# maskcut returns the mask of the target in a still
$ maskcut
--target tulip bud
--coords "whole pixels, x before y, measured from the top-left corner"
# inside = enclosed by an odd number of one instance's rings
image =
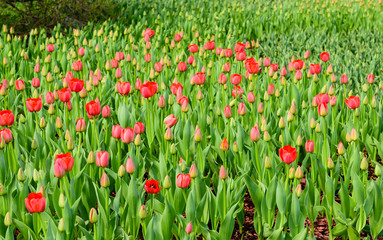
[[[95,162],[95,158],[93,152],[94,151],[91,151],[88,156],[87,161],[88,164],[93,164]]]
[[[8,211],[5,216],[4,219],[4,225],[7,227],[11,226],[13,222],[12,219],[11,213]]]
[[[195,164],[192,164],[189,170],[190,177],[192,178],[196,178],[198,175],[198,170]]]
[[[36,168],[35,170],[34,168],[33,175],[33,180],[36,182],[38,182],[39,178],[39,173]]]
[[[60,232],[64,232],[65,230],[65,226],[64,219],[62,218],[59,220],[58,229]]]
[[[236,154],[237,152],[238,154],[239,150],[238,146],[236,142],[234,142],[233,145],[233,150]]]
[[[38,145],[36,139],[33,139],[32,142],[31,147],[33,150],[37,149]],[[2,142],[4,142],[3,140]]]
[[[135,166],[133,161],[130,157],[127,159],[126,166],[126,170],[129,174],[133,174],[135,171]]]
[[[187,234],[188,234],[192,233],[193,229],[192,224],[193,223],[189,222],[185,230]]]
[[[122,178],[123,177],[124,177],[126,169],[125,171],[125,169],[124,165],[121,165],[118,170],[118,174],[117,172],[118,177]]]
[[[296,188],[295,187],[295,192],[298,198],[302,195],[302,189],[301,184],[298,184]]]
[[[292,111],[289,111],[287,116],[287,120],[288,122],[292,122],[293,120],[293,116],[291,112]]]
[[[303,144],[301,135],[299,134],[296,141],[296,145],[298,146],[302,146],[302,144]]]
[[[351,131],[351,139],[352,141],[356,141],[358,137],[357,138],[357,133],[355,128],[354,127]]]
[[[202,139],[202,134],[200,129],[197,124],[196,128],[194,138],[196,142],[200,142]]]
[[[97,223],[98,219],[98,217],[97,210],[94,208],[93,207],[90,211],[89,218],[90,222],[93,223]]]
[[[6,194],[7,194],[7,190],[5,186],[0,183],[0,196],[2,196]]]
[[[105,188],[109,187],[110,183],[110,182],[109,178],[105,172],[102,174],[102,176],[100,182],[101,187]]]
[[[225,180],[228,176],[227,172],[223,165],[222,165],[219,172],[219,177],[223,180]]]
[[[19,168],[17,178],[18,176],[18,181],[23,182],[26,180],[26,177],[22,169],[23,168]]]
[[[147,212],[145,208],[145,205],[142,205],[139,211],[139,216],[141,220],[145,219],[147,216]]]
[[[164,189],[170,189],[172,185],[171,182],[170,178],[167,174],[164,180],[163,185]]]
[[[285,123],[283,117],[281,117],[279,123],[279,127],[280,129],[284,129],[285,127]]]
[[[271,140],[271,137],[269,133],[265,130],[264,133],[264,141],[266,141],[267,142]]]
[[[361,170],[365,171],[366,170],[368,169],[369,164],[366,158],[367,157],[363,157],[362,161],[361,162],[361,167],[360,165]]]
[[[311,118],[310,122],[310,126],[313,130],[316,126],[316,123],[314,118]]]
[[[270,169],[272,166],[272,164],[270,159],[267,155],[265,159],[265,167],[266,169]]]
[[[65,204],[65,197],[63,193],[60,193],[59,199],[59,203],[58,203],[60,208],[64,208]]]
[[[142,142],[140,134],[137,134],[134,140],[134,141],[135,146],[139,146],[143,143]]]
[[[338,153],[339,155],[343,155],[345,152],[345,148],[342,142],[339,142],[338,147]]]
[[[300,166],[298,166],[295,172],[295,178],[298,179],[302,179],[304,175],[303,176],[303,172]]]
[[[73,150],[74,148],[74,142],[72,137],[70,137],[67,143],[67,147],[69,151]]]
[[[295,171],[294,167],[291,167],[289,170],[289,177],[288,175],[289,179],[293,179],[295,175]]]
[[[172,155],[176,154],[176,148],[174,142],[170,147],[170,152]]]
[[[322,132],[321,131],[321,128],[319,123],[317,123],[315,128],[315,132],[318,133]]]
[[[167,128],[167,129],[164,135],[165,140],[169,141],[173,140],[173,134],[170,128]]]

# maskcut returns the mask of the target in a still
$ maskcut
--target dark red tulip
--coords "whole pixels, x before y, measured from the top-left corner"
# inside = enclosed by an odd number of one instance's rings
[[[153,179],[149,180],[148,179],[145,183],[144,188],[147,193],[153,194],[157,194],[161,189],[161,187],[159,187],[159,182]]]

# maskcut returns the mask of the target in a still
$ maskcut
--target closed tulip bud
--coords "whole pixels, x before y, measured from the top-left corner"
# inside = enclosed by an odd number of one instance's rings
[[[135,171],[135,166],[133,161],[130,157],[127,159],[126,166],[126,170],[129,174],[133,174]]]
[[[261,101],[258,106],[258,109],[257,110],[259,114],[262,114],[264,111],[263,103]]]
[[[196,128],[194,138],[196,142],[200,142],[202,139],[202,134],[200,129],[197,124]]]
[[[60,193],[59,199],[59,203],[58,203],[60,208],[64,208],[65,204],[65,197],[63,193]]]
[[[354,113],[356,117],[359,117],[360,115],[360,111],[358,107],[357,109],[355,109]]]
[[[59,220],[58,229],[60,232],[64,232],[65,230],[65,223],[63,218],[62,218]]]
[[[168,98],[168,103],[169,105],[173,105],[174,103],[173,95],[170,95]]]
[[[272,164],[270,159],[267,155],[265,159],[265,167],[266,169],[270,169],[272,166]]]
[[[316,123],[314,118],[311,118],[310,122],[310,126],[313,130],[316,126]]]
[[[106,188],[110,186],[110,182],[109,178],[105,172],[102,174],[102,176],[100,182],[101,187]]]
[[[277,113],[277,117],[280,117],[282,113],[282,110],[279,108],[278,107]]]
[[[183,101],[181,108],[181,111],[186,113],[187,111],[188,113],[189,107],[188,102],[187,101]]]
[[[279,123],[279,127],[280,129],[284,129],[285,127],[285,122],[283,118],[284,117],[281,117]]]
[[[332,84],[329,89],[328,94],[331,96],[335,94],[335,90]]]
[[[98,217],[97,210],[94,208],[93,207],[90,211],[89,218],[90,223],[97,223],[98,219]]]
[[[368,97],[367,94],[364,98],[362,103],[365,105],[369,104],[368,103]],[[358,108],[357,107],[357,109],[358,109]]]
[[[140,134],[137,134],[135,137],[134,142],[135,146],[139,146],[143,143],[142,142]]]
[[[73,137],[70,137],[67,143],[67,147],[69,151],[73,150],[74,148],[74,142],[72,138]]]
[[[362,85],[362,88],[363,92],[367,92],[368,90],[368,85],[366,83]]]
[[[281,133],[279,137],[279,142],[282,143],[283,138]]]
[[[342,142],[339,142],[338,147],[338,151],[339,155],[343,155],[345,152],[345,148]]]
[[[268,95],[267,91],[265,91],[264,96],[264,101],[266,101],[266,102],[270,100],[269,93]]]
[[[355,128],[354,127],[351,131],[351,139],[352,141],[356,141],[358,137],[357,134],[357,133]]]
[[[224,151],[228,150],[229,146],[226,138],[224,138],[221,143],[220,146],[221,150]]]
[[[321,128],[319,123],[317,123],[315,128],[315,132],[318,133],[322,132],[321,131]]]
[[[346,136],[346,140],[347,142],[351,142],[352,140],[351,141],[351,136],[349,132],[347,132]]]
[[[223,180],[225,180],[228,176],[227,172],[223,165],[222,165],[219,172],[219,177]]]
[[[170,152],[172,155],[176,154],[176,148],[174,142],[170,147]]]
[[[53,115],[55,113],[55,109],[53,104],[50,104],[48,108],[48,114]]]
[[[294,167],[291,167],[289,170],[289,174],[288,178],[291,179],[293,179],[295,175],[295,171]]]
[[[224,116],[227,118],[231,118],[232,116],[232,112],[230,106],[226,106],[224,110]],[[218,113],[217,115],[219,115]]]
[[[292,115],[291,111],[289,111],[287,116],[287,120],[288,122],[292,122],[293,120],[293,113]]]
[[[238,154],[239,150],[238,146],[236,142],[234,142],[233,145],[233,150],[236,154],[237,152]]]
[[[145,208],[145,205],[142,205],[139,211],[139,216],[141,220],[145,219],[146,218],[148,213],[147,212]]]
[[[295,172],[295,178],[298,179],[302,179],[304,175],[303,176],[303,172],[300,166],[298,166]]]
[[[191,178],[196,178],[198,175],[198,170],[195,164],[192,164],[190,168],[189,173]]]
[[[91,151],[88,156],[87,159],[87,163],[89,164],[93,164],[95,162],[95,158],[93,152],[94,151]]]
[[[36,148],[37,150],[38,145],[36,139],[33,139],[32,141],[31,148],[35,150]],[[1,141],[4,142],[6,141]]]
[[[258,125],[257,125],[251,129],[250,136],[251,140],[257,142],[259,141],[261,137]]]
[[[376,108],[377,107],[377,103],[375,98],[375,94],[372,98],[371,102],[371,106],[372,108]]]
[[[295,192],[298,198],[302,195],[302,189],[301,184],[298,184],[296,188],[295,187]]]
[[[11,226],[13,222],[12,219],[12,217],[9,211],[8,211],[5,216],[4,219],[4,225],[7,227]]]
[[[186,165],[185,161],[181,158],[180,157],[179,165],[181,169],[182,172],[185,171],[186,167]]]
[[[193,230],[192,223],[190,222],[189,221],[188,225],[187,225],[185,230],[187,234],[191,234]]]
[[[239,103],[238,108],[238,114],[242,116],[245,115],[246,111],[245,104],[243,103]]]
[[[166,189],[170,189],[172,185],[171,182],[170,178],[167,174],[166,176],[163,183],[163,188]]]
[[[39,173],[36,168],[35,170],[34,168],[33,175],[33,180],[36,182],[38,182],[39,178]]]
[[[264,141],[268,142],[269,140],[270,142],[271,138],[270,134],[266,131],[264,131]]]
[[[361,170],[365,171],[366,170],[367,170],[369,165],[367,160],[366,157],[363,157],[362,161],[361,162],[361,167],[360,165]]]
[[[124,177],[126,171],[124,165],[121,165],[118,170],[118,174],[117,172],[118,177],[122,178],[123,177]]]
[[[26,177],[22,169],[23,168],[19,168],[17,177],[18,179],[18,181],[23,182],[26,180]]]
[[[301,135],[299,134],[296,141],[296,145],[298,146],[302,146],[303,143]]]
[[[173,134],[170,128],[167,128],[167,129],[164,135],[165,140],[169,141],[173,140]]]

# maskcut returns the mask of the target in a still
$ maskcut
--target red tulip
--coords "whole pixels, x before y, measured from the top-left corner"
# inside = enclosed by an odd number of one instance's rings
[[[116,52],[115,57],[116,60],[119,61],[124,60],[125,56],[124,58],[124,53],[122,52]]]
[[[73,158],[70,152],[63,154],[59,154],[55,156],[55,162],[59,161],[63,167],[67,172],[72,170],[74,162]]]
[[[268,86],[268,91],[267,89],[268,95],[274,95],[275,91],[275,87],[271,82]]]
[[[57,91],[57,92],[59,99],[63,102],[69,102],[71,98],[71,90],[67,88],[64,88]]]
[[[49,104],[53,104],[55,100],[54,95],[52,92],[47,92],[45,96],[46,103]]]
[[[347,99],[345,99],[345,102],[348,108],[351,109],[355,109],[359,107],[360,105],[360,98],[357,96],[351,96]]]
[[[140,89],[142,85],[142,83],[140,79],[138,77],[135,84],[135,88],[136,90],[140,90]]]
[[[130,143],[134,141],[134,130],[132,128],[128,127],[127,128],[123,128],[121,132],[121,139],[123,143]]]
[[[109,106],[107,105],[105,105],[102,110],[102,117],[105,118],[109,118],[111,115],[111,110]]]
[[[250,103],[254,103],[255,101],[255,96],[253,92],[249,92],[247,96],[249,104]]]
[[[171,92],[175,95],[177,95],[178,89],[182,89],[180,90],[182,94],[183,87],[181,83],[172,83],[170,87]]]
[[[137,134],[143,134],[145,131],[145,127],[143,123],[141,122],[137,122],[134,126],[134,132]]]
[[[242,51],[241,52],[237,52],[235,56],[237,57],[235,58],[239,61],[244,61],[246,58],[247,57],[246,52]]]
[[[320,59],[324,62],[325,62],[329,61],[330,57],[328,52],[322,52],[320,55]]]
[[[327,103],[325,104],[326,103],[321,103],[320,105],[319,103],[318,110],[318,114],[321,116],[326,116],[328,113],[328,108]]]
[[[374,82],[374,75],[373,74],[369,74],[367,78],[367,82],[370,84],[373,84]]]
[[[48,44],[47,47],[47,51],[49,52],[53,52],[55,48],[53,44]]]
[[[177,177],[177,187],[182,188],[186,188],[190,185],[191,181],[191,179],[190,174],[178,174]]]
[[[300,59],[295,60],[293,62],[293,66],[295,69],[296,70],[301,70],[303,68],[304,64],[304,62]]]
[[[239,85],[241,83],[242,79],[242,75],[240,74],[232,74],[230,78],[232,84],[235,85]]]
[[[245,60],[245,67],[250,74],[256,74],[258,73],[260,69],[258,63],[254,58],[249,58]]]
[[[119,64],[119,63],[116,59],[112,59],[110,62],[111,67],[115,69],[118,68]]]
[[[263,63],[264,67],[266,67],[270,66],[271,60],[270,62],[270,58],[266,57],[263,59]]]
[[[302,77],[302,72],[300,70],[296,70],[294,78],[297,80],[298,80],[302,79],[303,75]]]
[[[182,96],[182,97],[178,99],[178,103],[181,105],[182,105],[186,104],[186,106],[189,102],[188,98],[186,96]]]
[[[165,100],[163,96],[160,96],[158,103],[159,108],[164,108],[165,106]]]
[[[161,187],[159,187],[159,182],[153,179],[149,180],[148,179],[145,183],[144,188],[147,193],[153,194],[157,194],[161,189]]]
[[[117,84],[117,90],[120,95],[125,96],[129,94],[131,89],[131,86],[129,82],[123,82],[119,81]]]
[[[80,56],[84,56],[85,54],[85,49],[83,47],[79,47],[78,50],[78,55]]]
[[[307,59],[308,59],[310,55],[310,51],[308,50],[307,50],[304,55],[304,58]]]
[[[39,78],[33,78],[31,82],[32,86],[35,88],[39,88],[40,86],[40,82]]]
[[[220,73],[219,79],[219,83],[223,85],[226,84],[227,80],[227,78],[225,74],[223,72],[221,75]]]
[[[297,156],[297,152],[296,148],[291,147],[290,145],[287,145],[282,148],[279,149],[279,153],[280,159],[284,162],[288,164],[290,164],[296,160]]]
[[[13,125],[14,121],[14,115],[12,111],[10,110],[2,110],[4,111],[0,111],[0,126],[9,126]]]
[[[315,74],[319,74],[321,72],[321,68],[320,64],[310,64],[310,74],[314,75]]]
[[[336,104],[336,96],[332,96],[330,100],[330,104],[331,106],[335,106]]]
[[[245,44],[239,42],[235,44],[234,51],[236,52],[240,52],[245,50]]]
[[[68,84],[71,91],[75,92],[79,92],[83,89],[84,85],[84,81],[80,79],[74,78],[72,78],[72,79],[68,81]]]
[[[272,64],[271,63],[270,68],[275,72],[277,72],[279,68],[278,64],[276,63]]]
[[[232,49],[225,49],[224,52],[226,58],[229,58],[233,56],[233,52]]]
[[[175,34],[174,40],[177,42],[181,41],[182,37],[182,35],[180,34]]]
[[[343,84],[347,84],[348,82],[348,78],[346,74],[343,74],[341,77],[341,83]]]
[[[107,167],[109,163],[109,153],[106,151],[100,151],[96,153],[96,165],[99,167]]]
[[[25,198],[25,205],[29,212],[34,213],[44,212],[46,204],[46,200],[43,196],[42,193],[30,193],[28,196],[28,198]]]
[[[189,56],[187,60],[188,64],[192,65],[193,64],[195,59],[193,55]]]
[[[77,60],[79,61],[74,61],[72,64],[72,70],[75,71],[82,71],[83,67],[83,65],[80,59]]]
[[[207,41],[209,42],[205,43],[204,48],[207,50],[214,50],[215,48],[215,42],[213,41]]]
[[[76,131],[79,132],[84,132],[86,129],[86,124],[84,118],[79,118],[78,120],[77,118],[76,125]]]
[[[231,118],[232,116],[232,112],[230,106],[225,106],[224,111],[224,116],[227,118]]]
[[[188,46],[190,52],[192,53],[196,53],[198,50],[198,45],[194,44]]]
[[[286,76],[287,75],[287,71],[285,66],[284,65],[281,69],[281,74],[282,76]]]
[[[187,69],[187,64],[184,62],[180,62],[178,65],[178,70],[181,72],[185,72]]]
[[[54,164],[54,175],[58,178],[62,178],[65,174],[66,172],[60,161],[56,161]]]
[[[261,136],[259,129],[258,124],[252,128],[250,134],[250,136],[251,140],[256,142],[260,140]]]
[[[169,128],[170,128],[176,124],[177,122],[177,118],[174,118],[176,117],[172,114],[168,116],[164,119],[164,124]]]
[[[23,80],[21,79],[17,80],[15,82],[15,87],[17,91],[21,91],[25,89],[25,84]]]
[[[39,73],[41,69],[40,70],[40,66],[39,63],[37,63],[34,68],[34,72],[37,73]]]
[[[163,67],[161,63],[160,62],[156,62],[154,66],[155,71],[158,72],[162,72],[163,71]]]
[[[201,72],[202,73],[196,73],[194,76],[194,83],[197,85],[203,85],[205,82],[206,78],[205,74]]]
[[[330,100],[329,95],[327,94],[319,93],[319,94],[315,96],[316,101],[318,105],[322,104],[326,104],[327,106],[327,104]]]
[[[116,139],[120,139],[121,137],[122,127],[119,125],[113,125],[112,128],[112,137]]]
[[[28,111],[33,112],[37,112],[41,110],[42,106],[42,102],[40,98],[31,98],[26,100],[26,104]]]
[[[6,128],[1,130],[0,131],[0,144],[2,140],[3,137],[5,144],[6,144],[12,141],[13,140],[13,136],[11,130]]]
[[[245,105],[242,101],[240,104],[239,102],[238,109],[238,114],[242,116],[245,115],[246,111]]]
[[[96,116],[100,114],[101,112],[101,106],[99,102],[97,101],[91,100],[93,101],[91,101],[85,105],[88,116],[90,116],[90,118],[93,118],[91,117]]]
[[[216,55],[220,55],[222,51],[222,48],[218,47],[217,49],[216,47]]]
[[[305,148],[306,152],[312,153],[314,150],[314,142],[310,140],[308,140],[305,144]]]
[[[142,85],[140,89],[141,94],[144,98],[148,98],[151,97],[157,92],[158,88],[158,84],[155,82],[147,82],[143,84]]]
[[[237,96],[241,97],[241,96],[244,92],[242,88],[238,85],[236,86],[234,86],[232,91],[232,95],[233,97],[237,97]]]

